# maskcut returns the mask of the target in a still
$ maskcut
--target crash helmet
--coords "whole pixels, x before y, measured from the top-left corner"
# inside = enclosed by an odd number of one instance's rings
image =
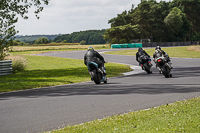
[[[88,47],[87,51],[88,50],[89,51],[90,50],[94,51],[94,48],[92,47]]]
[[[157,49],[161,50],[161,47],[160,46],[156,46],[155,50],[159,50]]]
[[[142,51],[143,50],[140,46],[138,49],[138,51]]]

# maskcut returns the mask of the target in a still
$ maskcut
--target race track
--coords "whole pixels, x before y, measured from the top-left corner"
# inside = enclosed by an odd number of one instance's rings
[[[145,109],[171,103],[176,101],[180,101],[200,96],[200,59],[192,59],[172,58],[172,61],[174,69],[172,70],[173,78],[166,78],[162,75],[158,74],[158,70],[153,65],[153,74],[147,74],[137,67],[133,74],[125,76],[116,77],[108,79],[108,84],[104,84],[96,85],[92,82],[79,83],[75,84],[41,88],[32,90],[4,93],[0,93],[0,133],[32,133],[51,130],[71,124],[78,124],[96,119],[101,119],[105,117],[142,109]],[[138,63],[135,60],[135,56],[109,55],[104,54],[105,60],[111,62],[115,62],[128,64],[138,66]],[[83,59],[84,51],[76,51],[74,52],[52,52],[39,55],[41,56],[50,56]],[[99,50],[99,52],[109,51],[107,50]]]

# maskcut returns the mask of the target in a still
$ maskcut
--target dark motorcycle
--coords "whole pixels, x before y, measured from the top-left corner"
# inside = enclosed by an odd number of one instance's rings
[[[91,81],[92,79],[95,83],[96,84],[100,84],[102,82],[107,83],[106,72],[105,67],[99,68],[97,63],[93,62],[88,62],[87,65],[89,72],[91,76]]]
[[[166,61],[165,57],[162,56],[162,57],[157,58],[155,63],[159,66],[160,66],[161,72],[166,78],[172,77],[171,71],[171,67],[170,64]]]
[[[140,56],[138,60],[141,62],[142,62],[143,66],[142,65],[142,69],[148,73],[149,74],[153,73],[152,72],[151,69],[152,65],[153,64],[149,63],[149,57],[145,55],[141,55],[143,56]]]

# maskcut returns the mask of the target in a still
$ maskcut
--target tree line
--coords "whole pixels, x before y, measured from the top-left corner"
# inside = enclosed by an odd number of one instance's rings
[[[23,42],[30,43],[34,43],[34,41],[40,38],[46,38],[51,41],[52,40],[53,41],[56,37],[60,35],[61,34],[58,34],[54,35],[22,35],[24,36],[20,35],[15,36],[15,40],[19,40]]]
[[[56,43],[80,43],[81,45],[96,44],[105,44],[106,42],[103,37],[104,33],[105,33],[105,29],[101,30],[91,30],[76,32],[71,33],[73,34],[54,35],[40,35],[22,36],[16,36],[15,39],[14,43],[10,45],[16,46],[19,45],[28,45],[39,44]]]
[[[107,29],[104,36],[104,40],[108,40],[112,43],[124,43],[131,42],[132,39],[150,39],[155,42],[162,42],[185,41],[200,41],[200,24],[199,26],[200,18],[200,0],[175,0],[168,2],[164,1],[156,2],[156,0],[141,0],[141,2],[135,9],[133,4],[132,8],[128,11],[124,11],[116,17],[109,20],[108,23],[111,24],[111,28]]]
[[[59,36],[54,39],[54,42],[58,43],[61,42],[66,41],[68,43],[76,43],[85,42],[86,45],[93,44],[105,44],[106,42],[103,37],[104,33],[105,33],[105,29],[101,29],[103,30],[91,30],[76,32],[71,33],[73,34],[66,34]]]

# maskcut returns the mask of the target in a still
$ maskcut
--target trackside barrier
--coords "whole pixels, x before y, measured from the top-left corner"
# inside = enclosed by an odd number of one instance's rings
[[[199,45],[199,41],[187,41],[183,42],[156,42],[146,43],[142,43],[142,46],[145,47],[154,47],[159,46],[163,47],[178,46],[188,46],[195,45]]]
[[[0,76],[4,75],[8,75],[12,74],[12,60],[2,60],[4,61],[0,61]]]
[[[142,43],[133,43],[129,44],[113,44],[111,45],[111,49],[116,48],[135,48],[142,47]]]
[[[186,41],[184,42],[157,42],[143,43],[139,43],[123,44],[113,44],[111,45],[111,49],[116,48],[131,48],[146,47],[154,47],[159,46],[163,47],[178,46],[188,46],[195,45],[199,45],[199,41]]]

